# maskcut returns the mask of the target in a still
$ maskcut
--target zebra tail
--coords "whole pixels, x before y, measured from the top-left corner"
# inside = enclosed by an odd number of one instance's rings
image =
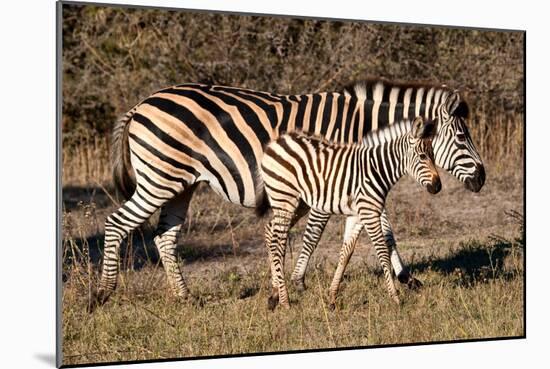
[[[258,171],[256,182],[256,203],[255,212],[257,216],[262,217],[266,215],[270,208],[269,200],[265,191],[265,186],[259,170]]]
[[[115,124],[112,135],[111,156],[111,161],[113,173],[113,178],[116,189],[122,194],[125,199],[129,199],[134,192],[136,187],[135,177],[132,170],[130,158],[129,143],[128,139],[129,123],[136,109],[136,106],[115,122]]]

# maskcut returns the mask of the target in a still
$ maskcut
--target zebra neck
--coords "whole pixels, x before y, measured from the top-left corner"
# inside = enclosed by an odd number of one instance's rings
[[[452,90],[448,87],[444,85],[425,84],[412,82],[403,82],[391,81],[383,79],[373,80],[372,79],[358,82],[351,86],[345,88],[346,94],[353,96],[361,100],[365,105],[365,116],[368,120],[370,115],[370,120],[374,130],[405,118],[412,119],[418,116],[422,116],[426,118],[432,119],[439,115],[440,108],[444,103]],[[364,122],[368,125],[368,121]]]
[[[356,107],[355,99],[336,92],[323,92],[313,94],[285,96],[281,98],[278,128],[279,134],[296,130],[303,131],[308,133],[322,136],[330,140],[344,142],[344,131],[346,124],[349,125]]]
[[[375,147],[361,147],[362,153],[362,170],[358,171],[363,175],[363,183],[369,184],[376,189],[382,201],[392,188],[406,172],[407,165],[406,146],[407,135],[396,138],[394,141],[385,142]]]
[[[371,132],[387,127],[403,119],[411,119],[417,116],[421,116],[431,119],[439,115],[442,100],[446,93],[417,94],[417,90],[407,90],[407,93],[392,94],[386,99],[369,99],[332,92],[325,92],[313,94],[279,96],[276,128],[280,134],[296,130],[302,131],[322,136],[332,141],[343,142],[358,142]],[[418,92],[424,91],[420,88]]]

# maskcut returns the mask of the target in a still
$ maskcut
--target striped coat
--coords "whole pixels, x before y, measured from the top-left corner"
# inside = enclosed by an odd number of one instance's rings
[[[177,239],[196,185],[204,181],[225,200],[247,207],[254,207],[258,185],[255,175],[266,144],[283,133],[298,130],[309,132],[340,142],[357,142],[370,131],[383,127],[404,116],[421,115],[430,118],[439,117],[441,130],[449,129],[451,136],[442,135],[441,146],[445,148],[444,155],[440,155],[445,169],[454,170],[459,167],[463,169],[456,176],[467,184],[471,181],[481,188],[480,171],[482,164],[472,144],[458,149],[455,122],[463,123],[464,103],[457,92],[443,86],[421,86],[378,81],[358,85],[352,90],[341,92],[329,92],[301,95],[282,95],[232,87],[189,84],[174,86],[156,92],[134,107],[116,123],[113,133],[112,160],[115,183],[128,200],[123,206],[108,217],[105,224],[105,248],[100,286],[90,301],[90,311],[106,301],[116,286],[120,243],[133,230],[160,208],[160,220],[156,230],[155,243],[175,294],[184,297],[189,294],[176,255]],[[437,147],[434,139],[434,149],[437,164]],[[461,155],[461,163],[452,161]]]
[[[273,210],[273,216],[266,229],[266,242],[270,254],[273,283],[273,291],[268,304],[273,308],[279,300],[282,305],[288,307],[288,297],[283,274],[284,256],[290,223],[301,201],[318,212],[359,217],[362,225],[358,232],[365,226],[372,241],[385,274],[387,287],[393,299],[399,302],[391,275],[388,247],[382,232],[380,219],[388,193],[402,175],[409,174],[431,193],[439,192],[441,183],[433,161],[432,140],[435,131],[434,124],[419,117],[411,124],[408,120],[400,122],[367,136],[363,141],[368,142],[374,140],[375,144],[346,144],[336,143],[298,133],[285,134],[267,146],[261,165],[261,177],[264,182],[265,193]],[[339,266],[331,292],[333,302],[345,265]],[[346,264],[350,256],[344,255],[340,263]],[[258,207],[259,212],[266,209]]]

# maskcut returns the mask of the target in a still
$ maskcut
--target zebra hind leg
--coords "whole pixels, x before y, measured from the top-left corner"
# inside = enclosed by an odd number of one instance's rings
[[[312,209],[309,215],[303,238],[303,244],[297,261],[295,267],[291,276],[291,280],[297,291],[302,292],[306,290],[307,288],[305,284],[305,273],[311,256],[314,250],[316,249],[325,227],[331,215],[318,212]]]
[[[123,206],[109,216],[105,223],[105,241],[102,271],[98,289],[91,294],[87,310],[90,314],[98,307],[106,303],[116,287],[117,283],[119,268],[119,254],[121,242],[127,237],[130,232],[144,223],[167,199],[151,198],[146,199],[148,205],[145,205],[144,199],[138,190],[132,196]]]
[[[154,241],[158,251],[167,276],[168,283],[175,296],[184,300],[188,298],[190,294],[178,261],[177,252],[177,244],[181,228],[185,220],[191,199],[197,185],[192,185],[186,189],[179,195],[168,202],[162,207]]]

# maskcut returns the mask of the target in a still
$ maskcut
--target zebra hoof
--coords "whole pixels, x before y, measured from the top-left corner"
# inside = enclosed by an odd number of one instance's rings
[[[405,285],[411,290],[416,290],[420,289],[423,285],[420,281],[407,272],[403,272],[397,276],[397,280],[398,279],[400,283]]]
[[[307,289],[307,288],[303,280],[294,280],[293,283],[295,288],[297,292],[302,293],[306,291]]]
[[[90,297],[88,304],[87,313],[91,314],[94,312],[96,308],[105,304],[109,298],[111,294],[111,291],[107,291],[100,288],[97,292],[93,291]]]
[[[397,277],[398,281],[402,284],[408,284],[409,280],[413,278],[409,273],[408,271],[402,271],[401,273],[397,275]]]
[[[407,282],[407,287],[411,290],[417,290],[421,289],[423,285],[422,282],[417,279],[411,276]]]
[[[336,308],[336,306],[334,302],[330,302],[332,303],[329,303],[328,308],[330,311],[334,311]]]
[[[273,311],[278,304],[279,303],[279,299],[278,297],[270,296],[267,301],[268,309],[272,311]]]
[[[183,304],[190,304],[195,307],[202,308],[208,303],[208,299],[202,296],[195,296],[190,295],[186,296],[178,296],[178,302],[179,302]]]

